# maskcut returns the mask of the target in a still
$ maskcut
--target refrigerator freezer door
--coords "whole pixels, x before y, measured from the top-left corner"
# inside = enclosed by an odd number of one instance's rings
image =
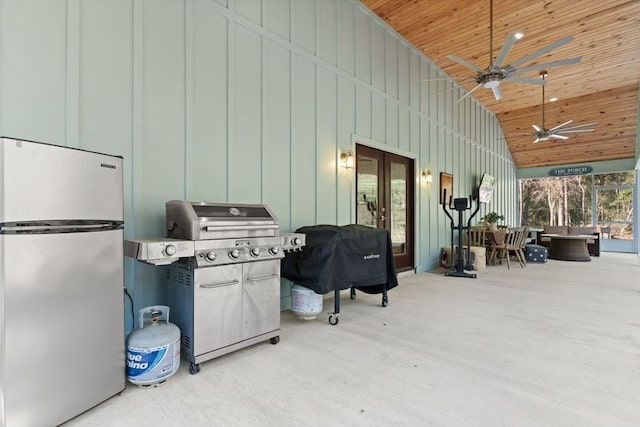
[[[57,425],[89,409],[123,390],[125,386],[124,318],[123,301],[123,230],[97,232],[45,234],[0,235],[0,262],[5,262],[0,271],[0,293],[3,300],[0,304],[0,329],[3,333],[4,356],[0,386],[0,395],[5,405],[0,404],[0,424],[4,421],[6,426],[30,426]]]
[[[122,191],[123,187],[122,158],[64,147],[4,138],[0,138],[0,163],[3,173],[0,177],[0,223],[19,221],[64,220],[106,220],[123,221]]]

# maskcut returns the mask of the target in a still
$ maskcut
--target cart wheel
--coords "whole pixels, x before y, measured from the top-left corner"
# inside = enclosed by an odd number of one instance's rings
[[[189,367],[189,373],[192,375],[194,375],[200,372],[200,364],[195,364],[197,363],[190,362]]]
[[[275,337],[270,338],[270,342],[273,346],[274,345],[278,344],[280,340],[279,336],[275,336]]]
[[[382,302],[382,307],[387,307],[388,305],[388,298],[384,296],[383,295]]]
[[[331,325],[337,325],[339,321],[339,318],[336,314],[335,318],[333,314],[331,314],[328,320]]]
[[[350,298],[351,300],[355,300],[356,298],[356,292],[354,288],[351,288],[350,291]]]

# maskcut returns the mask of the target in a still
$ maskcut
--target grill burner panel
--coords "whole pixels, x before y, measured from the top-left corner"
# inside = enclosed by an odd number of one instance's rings
[[[234,263],[249,262],[270,259],[281,259],[284,255],[281,237],[261,237],[257,238],[252,238],[209,240],[195,241],[195,260],[197,267],[204,267]]]

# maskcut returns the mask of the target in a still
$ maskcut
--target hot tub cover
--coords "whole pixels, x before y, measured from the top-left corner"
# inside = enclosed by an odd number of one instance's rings
[[[302,285],[320,294],[352,287],[370,294],[381,293],[386,284],[387,290],[398,285],[393,256],[390,234],[387,230],[352,224],[343,226],[321,225],[301,227],[295,231],[306,235],[306,244],[302,251],[287,253],[281,262],[281,276],[291,281]]]

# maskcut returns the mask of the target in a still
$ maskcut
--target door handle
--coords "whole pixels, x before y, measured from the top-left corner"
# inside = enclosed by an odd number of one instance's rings
[[[201,288],[212,288],[226,286],[234,285],[239,283],[239,281],[237,280],[231,280],[233,281],[226,282],[207,284],[202,284],[198,286]]]
[[[247,277],[248,281],[254,281],[252,282],[258,281],[262,281],[274,279],[278,278],[279,276],[274,274],[274,275],[263,276],[254,278]]]

